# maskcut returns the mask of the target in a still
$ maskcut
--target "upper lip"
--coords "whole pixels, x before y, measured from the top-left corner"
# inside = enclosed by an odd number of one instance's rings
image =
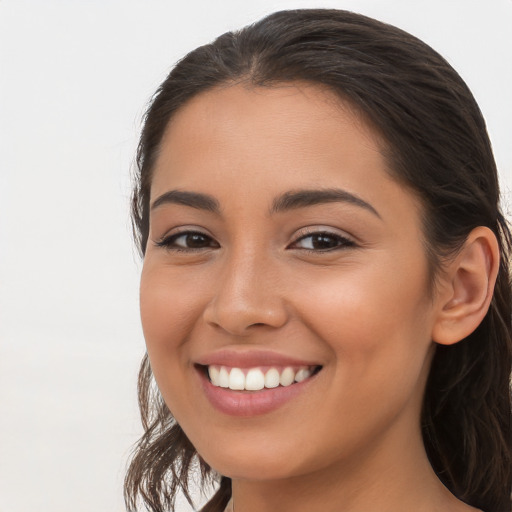
[[[301,359],[291,356],[268,350],[256,350],[252,349],[240,350],[223,349],[200,357],[196,360],[196,364],[206,366],[213,365],[242,368],[248,368],[262,366],[277,366],[281,367],[292,366],[320,366],[320,364],[314,361]]]

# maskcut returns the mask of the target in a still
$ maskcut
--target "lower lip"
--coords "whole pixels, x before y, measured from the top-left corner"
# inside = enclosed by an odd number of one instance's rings
[[[308,387],[315,380],[316,374],[303,381],[285,387],[281,386],[270,389],[265,388],[260,391],[235,391],[225,388],[214,386],[206,376],[199,370],[202,386],[207,397],[211,404],[218,410],[226,415],[245,417],[260,415],[269,413],[279,408],[295,397],[307,391]]]

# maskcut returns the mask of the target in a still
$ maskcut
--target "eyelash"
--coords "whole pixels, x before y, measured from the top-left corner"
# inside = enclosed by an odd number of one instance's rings
[[[288,248],[292,248],[300,242],[309,238],[317,238],[317,242],[321,238],[335,240],[335,245],[331,247],[319,249],[311,248],[302,248],[301,250],[316,254],[329,252],[348,248],[356,246],[355,242],[347,237],[338,234],[323,230],[315,231],[308,232],[300,237],[298,239],[288,246]]]
[[[165,248],[168,250],[178,252],[194,252],[201,251],[208,248],[215,247],[219,247],[219,244],[216,242],[208,235],[199,231],[192,230],[188,231],[184,231],[180,232],[164,237],[156,243],[156,246]],[[176,241],[180,238],[185,237],[189,237],[191,236],[198,236],[203,238],[210,245],[206,245],[203,247],[183,247],[176,245]]]
[[[296,249],[305,251],[316,254],[330,252],[356,246],[355,242],[344,236],[327,231],[312,231],[302,235],[291,244],[287,246],[287,249]],[[167,236],[156,242],[156,246],[164,248],[170,251],[179,252],[197,252],[212,248],[220,248],[219,244],[212,238],[208,235],[199,231],[189,230],[191,231],[184,231]],[[303,248],[295,247],[299,242],[316,237],[318,242],[320,238],[334,240],[335,245],[325,248]],[[207,245],[200,247],[185,247],[176,245],[176,241],[182,238],[190,237],[197,236],[202,238]]]

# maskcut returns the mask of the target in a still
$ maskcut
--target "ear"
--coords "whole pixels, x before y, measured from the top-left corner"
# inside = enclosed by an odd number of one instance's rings
[[[440,284],[436,298],[439,309],[433,326],[432,339],[439,344],[450,345],[462,340],[474,331],[486,315],[493,295],[494,287],[499,267],[499,249],[496,237],[492,231],[486,227],[481,226],[474,229],[469,235],[461,250],[454,259],[450,262],[440,278]]]

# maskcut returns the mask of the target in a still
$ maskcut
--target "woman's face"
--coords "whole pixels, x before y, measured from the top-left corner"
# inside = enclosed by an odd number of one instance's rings
[[[202,457],[222,475],[246,479],[276,479],[349,466],[381,453],[390,458],[421,437],[419,423],[422,397],[432,353],[431,333],[435,320],[436,300],[428,291],[428,266],[424,251],[419,205],[412,194],[389,176],[376,135],[352,110],[320,87],[290,84],[274,88],[220,87],[195,97],[174,116],[162,141],[151,189],[150,232],[141,280],[141,316],[152,368],[165,402]],[[216,385],[209,381],[208,366]]]

